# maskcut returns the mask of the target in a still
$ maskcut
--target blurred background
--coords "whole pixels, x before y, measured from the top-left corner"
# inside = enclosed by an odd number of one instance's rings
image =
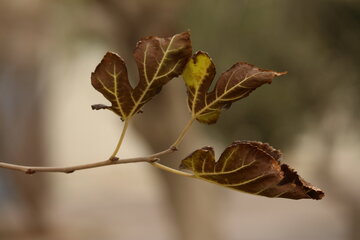
[[[136,85],[137,71],[131,54],[138,39],[149,35],[168,36],[190,29],[194,51],[201,50],[208,52],[215,63],[219,74],[238,61],[246,61],[262,68],[288,72],[288,74],[261,88],[223,113],[217,125],[207,126],[195,123],[178,153],[162,159],[163,163],[174,166],[193,150],[210,144],[215,147],[217,156],[234,140],[257,140],[267,142],[284,152],[284,161],[295,168],[304,178],[325,191],[326,195],[322,201],[303,200],[271,199],[241,193],[192,179],[169,175],[144,163],[122,165],[76,172],[72,174],[36,174],[31,176],[0,168],[0,239],[50,239],[199,240],[265,240],[293,239],[360,240],[360,124],[359,120],[360,64],[360,2],[355,0],[286,1],[282,0],[176,0],[82,0],[74,1],[16,0],[12,1],[0,1],[0,161],[28,165],[65,166],[104,160],[115,147],[122,125],[118,118],[109,111],[92,112],[90,104],[108,102],[90,85],[90,75],[107,50],[115,51],[126,59],[130,77]],[[144,113],[135,118],[119,155],[121,157],[140,156],[165,149],[174,141],[189,117],[184,86],[181,77],[166,85],[161,93],[144,107]]]

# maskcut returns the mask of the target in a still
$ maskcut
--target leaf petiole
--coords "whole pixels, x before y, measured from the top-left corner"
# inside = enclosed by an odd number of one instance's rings
[[[129,119],[125,119],[124,126],[123,126],[121,134],[119,140],[115,149],[113,153],[110,157],[109,160],[114,159],[119,151],[125,136],[129,123]]]
[[[186,134],[190,128],[195,119],[196,118],[192,117],[185,126],[181,132],[179,136],[176,140],[171,146],[170,148],[174,148],[177,149],[177,148],[183,140]]]
[[[168,172],[176,174],[182,176],[190,177],[194,178],[195,176],[195,175],[188,173],[175,169],[169,167],[156,162],[150,162],[151,166],[152,164],[153,166]]]

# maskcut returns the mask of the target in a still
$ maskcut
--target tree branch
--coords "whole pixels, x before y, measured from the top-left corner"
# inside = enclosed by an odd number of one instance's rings
[[[155,162],[159,160],[159,158],[151,156],[147,156],[149,157],[143,157],[123,159],[120,160],[117,158],[110,159],[103,161],[92,163],[73,166],[67,167],[45,167],[27,166],[12,164],[8,163],[0,162],[0,167],[3,168],[18,171],[23,172],[27,174],[33,174],[37,172],[49,172],[72,173],[79,170],[81,170],[94,168],[112,165],[131,163],[140,162],[147,162],[151,163]]]
[[[143,162],[154,163],[159,160],[159,157],[172,152],[177,151],[177,148],[171,147],[165,150],[148,156],[134,158],[120,159],[116,157],[103,161],[66,167],[48,167],[28,166],[13,164],[2,162],[0,162],[0,168],[8,169],[23,172],[27,174],[33,174],[39,172],[51,172],[68,173],[72,173],[76,171],[113,165],[130,163]]]
[[[72,166],[66,167],[49,167],[27,166],[0,162],[0,168],[3,168],[23,172],[27,174],[34,174],[38,172],[48,172],[71,173],[80,170],[95,168],[106,166],[121,164],[141,162],[147,162],[160,169],[180,175],[184,176],[193,177],[193,175],[188,173],[177,170],[166,166],[156,162],[158,161],[160,156],[173,152],[178,150],[177,146],[181,143],[186,133],[189,129],[194,120],[193,117],[186,125],[180,134],[177,140],[167,149],[163,151],[147,156],[134,158],[120,159],[112,155],[108,160],[91,163]],[[125,135],[126,130],[128,126],[128,121],[125,121],[125,125],[122,132],[120,139],[114,153],[116,154],[118,151]]]

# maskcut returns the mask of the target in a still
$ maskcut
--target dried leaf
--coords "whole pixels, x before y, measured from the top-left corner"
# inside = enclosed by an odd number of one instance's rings
[[[195,54],[187,64],[182,75],[187,86],[188,100],[188,105],[192,113],[192,116],[202,123],[212,124],[216,122],[219,117],[221,111],[225,108],[229,108],[233,102],[248,96],[252,91],[266,83],[271,83],[274,77],[283,75],[287,72],[278,72],[260,69],[250,64],[239,62],[234,65],[220,76],[213,91],[208,92],[214,78],[216,72],[215,67],[210,57],[205,53],[200,51]]]
[[[91,76],[91,81],[94,88],[103,94],[105,98],[111,102],[112,106],[96,105],[92,109],[109,109],[120,116],[123,120],[131,117],[139,111],[143,105],[159,93],[163,85],[181,74],[188,60],[191,56],[192,50],[189,32],[184,32],[168,38],[150,37],[145,38],[139,41],[133,54],[136,61],[139,72],[139,81],[136,87],[132,88],[128,79],[127,69],[124,61],[121,57],[114,53],[108,52],[104,57]]]
[[[298,199],[309,198],[319,200],[325,195],[321,190],[304,181],[296,172],[285,164],[281,164],[279,160],[281,156],[280,151],[276,150],[267,144],[259,142],[249,141],[236,141],[226,148],[217,162],[215,162],[214,151],[212,147],[205,147],[194,152],[182,161],[180,167],[192,171],[196,178],[202,179],[223,186],[253,194],[271,197]]]

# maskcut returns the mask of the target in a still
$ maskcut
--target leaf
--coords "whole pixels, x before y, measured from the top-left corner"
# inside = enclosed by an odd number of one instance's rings
[[[103,94],[105,98],[111,102],[111,106],[107,106],[99,104],[93,106],[93,109],[110,109],[124,120],[131,117],[135,114],[140,111],[141,107],[159,93],[163,85],[181,74],[186,64],[192,53],[191,41],[189,32],[184,32],[168,38],[148,37],[141,40],[137,43],[133,56],[135,58],[139,73],[139,82],[135,88],[132,87],[128,79],[127,69],[124,60],[116,54],[111,52],[106,53],[106,54],[91,76],[91,82],[94,88]]]
[[[187,64],[182,75],[187,88],[188,98],[188,105],[192,113],[192,116],[200,122],[210,124],[216,123],[222,110],[230,107],[233,102],[246,97],[255,89],[266,83],[271,83],[274,77],[286,74],[286,72],[278,72],[260,69],[250,64],[239,62],[234,65],[220,76],[213,91],[208,92],[214,78],[216,72],[215,67],[210,57],[204,52],[198,51]]]
[[[248,193],[270,197],[297,199],[309,198],[319,200],[325,195],[321,190],[311,185],[305,181],[292,169],[288,165],[280,163],[281,152],[264,143],[251,141],[235,141],[228,147],[224,151],[217,162],[215,162],[214,151],[212,147],[205,147],[194,152],[181,162],[180,168],[190,170],[194,173],[195,177],[204,180],[237,190],[243,191]]]

